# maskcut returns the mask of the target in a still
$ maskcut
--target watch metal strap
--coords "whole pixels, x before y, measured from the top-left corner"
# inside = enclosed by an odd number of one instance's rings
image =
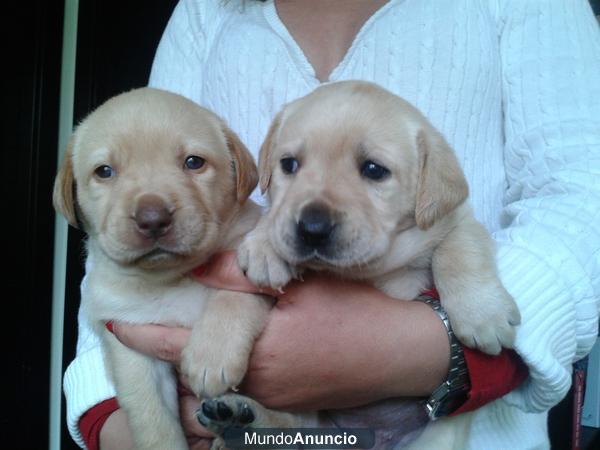
[[[447,315],[439,300],[427,294],[421,294],[416,300],[426,303],[435,311],[442,321],[447,331],[450,345],[450,357],[449,372],[446,380],[434,390],[430,397],[425,402],[425,407],[430,419],[434,420],[447,415],[459,408],[466,399],[466,395],[470,388],[470,380],[464,356],[463,348],[453,332]]]

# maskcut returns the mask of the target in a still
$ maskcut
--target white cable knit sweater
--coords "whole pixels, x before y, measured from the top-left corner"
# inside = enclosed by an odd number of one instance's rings
[[[530,378],[514,392],[477,410],[469,449],[549,449],[546,426],[547,411],[565,395],[571,382],[571,364],[589,351],[598,332],[600,288],[600,32],[586,0],[391,0],[364,24],[342,62],[333,71],[329,80],[364,79],[378,83],[416,105],[445,136],[455,150],[471,187],[470,201],[477,216],[495,236],[501,278],[520,306],[522,322],[517,339],[517,350],[530,369]],[[273,0],[262,2],[231,0],[182,0],[175,10],[158,49],[149,84],[180,93],[223,116],[256,156],[271,119],[283,104],[310,92],[319,85],[312,67],[277,15]],[[80,317],[78,353],[64,375],[69,427],[76,442],[84,446],[77,424],[81,415],[93,405],[115,394],[106,378],[100,349],[84,318]]]

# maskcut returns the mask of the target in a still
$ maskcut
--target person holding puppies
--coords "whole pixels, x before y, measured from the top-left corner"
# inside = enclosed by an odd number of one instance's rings
[[[494,359],[466,351],[471,384],[469,399],[454,413],[477,408],[467,448],[549,448],[546,424],[548,410],[562,399],[570,387],[571,364],[588,353],[597,336],[600,289],[599,232],[600,212],[600,106],[594,99],[600,97],[600,33],[586,0],[508,0],[435,2],[431,1],[290,0],[206,2],[199,0],[181,0],[174,12],[156,54],[149,85],[179,93],[223,116],[256,156],[273,118],[283,105],[311,92],[323,83],[353,79],[373,81],[411,102],[440,130],[456,153],[470,187],[470,201],[476,216],[495,237],[499,277],[520,308],[521,321],[514,348],[530,373],[523,383],[525,371],[511,352]],[[269,323],[255,347],[243,391],[270,407],[290,410],[343,408],[399,396],[427,397],[447,378],[449,353],[447,333],[430,307],[420,302],[397,302],[366,286],[316,275],[286,287],[271,315]],[[81,317],[78,355],[65,374],[69,427],[77,443],[103,449],[126,448],[127,430],[124,414],[110,398],[115,394],[104,374],[101,352]],[[135,327],[114,323],[116,337],[133,348],[176,363],[189,331],[156,326]],[[222,254],[197,272],[200,281],[226,290],[254,290],[239,271],[234,254]],[[207,445],[208,435],[193,418],[199,401],[181,392],[181,417],[194,449]],[[494,375],[510,374],[510,381],[498,380]],[[264,202],[257,191],[253,199]]]

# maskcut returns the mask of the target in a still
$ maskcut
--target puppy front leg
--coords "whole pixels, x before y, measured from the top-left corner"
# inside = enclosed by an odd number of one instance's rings
[[[268,216],[263,216],[253,230],[247,234],[237,250],[238,260],[240,267],[246,275],[255,285],[279,290],[293,279],[299,277],[300,273],[297,268],[289,264],[277,254],[272,245],[269,238],[269,223]]]
[[[179,420],[177,395],[175,378],[170,364],[139,353],[125,346],[117,340],[115,336],[106,331],[103,335],[103,342],[110,371],[117,392],[117,396],[120,406],[126,411],[136,450],[187,450],[188,446]]]
[[[440,295],[442,304],[448,315],[455,334],[463,344],[490,354],[499,354],[502,347],[512,348],[515,336],[515,326],[520,323],[520,313],[513,299],[503,286],[497,275],[494,254],[494,244],[486,229],[470,215],[465,215],[434,251],[432,262],[433,278]]]
[[[194,326],[188,343],[182,354],[182,370],[189,380],[192,389],[199,398],[216,396],[236,387],[242,380],[246,372],[249,358],[254,342],[264,327],[271,304],[265,297],[246,293],[227,291],[216,291],[209,300],[201,318]]]

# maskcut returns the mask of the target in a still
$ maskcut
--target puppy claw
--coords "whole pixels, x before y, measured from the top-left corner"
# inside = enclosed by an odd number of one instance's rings
[[[212,444],[210,448],[210,450],[227,450],[227,448],[225,443],[223,439],[219,437],[215,437]]]
[[[206,389],[206,382],[208,373],[208,369],[204,368],[204,369],[202,372],[202,382],[199,390],[201,391],[199,392],[204,392]]]
[[[474,348],[491,355],[498,355],[505,348],[513,348],[516,334],[515,326],[520,322],[520,315],[512,297],[501,287],[481,288],[478,295],[473,296],[466,293],[459,293],[454,298],[444,299],[444,307],[450,319],[454,333],[460,342],[467,347]],[[481,305],[481,297],[486,299],[481,308],[475,309],[472,305]]]
[[[272,248],[267,239],[252,233],[250,233],[239,246],[237,251],[239,267],[245,272],[245,275],[251,282],[260,287],[268,287],[281,292],[281,288],[288,284],[297,274],[290,265],[281,258]]]
[[[521,321],[521,318],[519,313],[517,309],[509,318],[509,324],[512,326],[516,326],[520,325]]]
[[[216,352],[202,345],[197,348],[193,346],[189,346],[183,351],[181,368],[183,373],[187,377],[194,392],[198,397],[213,397],[224,393],[240,384],[247,370],[247,356],[242,355],[243,352],[237,351],[230,351]]]

